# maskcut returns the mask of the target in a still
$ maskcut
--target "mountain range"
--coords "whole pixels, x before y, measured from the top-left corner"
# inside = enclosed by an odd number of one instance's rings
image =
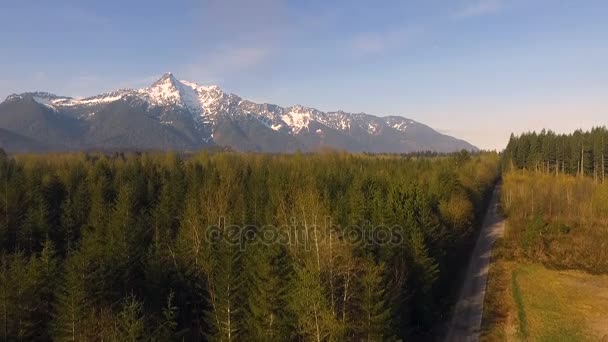
[[[388,153],[404,153],[420,151],[453,152],[464,149],[474,151],[476,147],[464,141],[442,134],[423,124],[400,116],[388,116],[380,117],[364,113],[326,112],[298,105],[287,107],[264,103],[260,104],[246,100],[237,95],[225,92],[217,86],[204,86],[191,82],[177,79],[169,72],[148,87],[140,89],[123,89],[83,99],[78,99],[41,92],[34,92],[9,95],[0,106],[0,147],[10,152],[97,150],[164,150],[193,151],[206,148],[225,147],[241,151],[278,152],[310,151],[327,148],[357,152]]]

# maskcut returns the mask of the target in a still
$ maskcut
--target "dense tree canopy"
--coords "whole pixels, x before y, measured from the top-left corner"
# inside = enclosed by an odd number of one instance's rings
[[[505,167],[541,171],[558,174],[584,175],[593,177],[597,180],[604,180],[608,169],[606,159],[608,152],[608,130],[604,127],[598,127],[586,132],[579,130],[571,134],[557,134],[551,131],[542,130],[539,134],[535,132],[523,134],[517,137],[512,135],[504,153],[505,159]]]
[[[459,271],[464,263],[476,223],[482,215],[486,198],[497,176],[498,158],[496,154],[425,157],[383,156],[332,153],[277,155],[202,152],[198,155],[156,154],[105,155],[83,154],[0,156],[0,340],[41,340],[74,341],[97,340],[248,340],[259,341],[282,340],[360,340],[373,341],[423,336],[444,319]]]

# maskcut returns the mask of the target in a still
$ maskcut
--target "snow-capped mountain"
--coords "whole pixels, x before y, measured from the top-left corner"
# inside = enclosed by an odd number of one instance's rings
[[[171,73],[167,73],[148,87],[140,89],[123,89],[83,99],[60,96],[44,92],[36,92],[10,95],[0,106],[0,144],[11,150],[152,149],[167,150],[193,150],[213,146],[225,146],[238,150],[274,152],[309,151],[324,147],[353,151],[382,152],[409,152],[425,150],[448,152],[464,149],[477,150],[473,145],[439,133],[429,127],[409,119],[397,116],[379,117],[363,113],[327,112],[299,105],[284,107],[271,104],[258,104],[226,92],[217,86],[205,86],[175,78]],[[16,141],[15,135],[28,144],[5,144],[7,140]],[[3,138],[4,130],[11,134],[10,138]]]

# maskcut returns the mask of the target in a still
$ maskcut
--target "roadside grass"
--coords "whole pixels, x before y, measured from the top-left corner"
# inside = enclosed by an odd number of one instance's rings
[[[492,266],[487,290],[481,336],[481,341],[599,341],[608,340],[608,276],[592,275],[578,271],[561,271],[551,270],[539,264],[519,263],[498,259]]]
[[[505,254],[508,250],[504,245],[504,240],[499,238],[494,248],[492,258],[492,263],[489,271],[480,336],[480,341],[518,341],[516,334],[517,328],[516,304],[512,295],[512,275],[515,263],[508,260]]]

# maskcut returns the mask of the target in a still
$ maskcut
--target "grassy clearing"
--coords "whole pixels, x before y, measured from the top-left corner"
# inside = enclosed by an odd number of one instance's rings
[[[488,341],[593,341],[608,340],[608,276],[598,276],[576,271],[560,271],[550,270],[541,265],[528,263],[520,264],[499,259],[493,266],[494,270],[489,274],[493,279],[489,282],[484,317],[482,340]]]

